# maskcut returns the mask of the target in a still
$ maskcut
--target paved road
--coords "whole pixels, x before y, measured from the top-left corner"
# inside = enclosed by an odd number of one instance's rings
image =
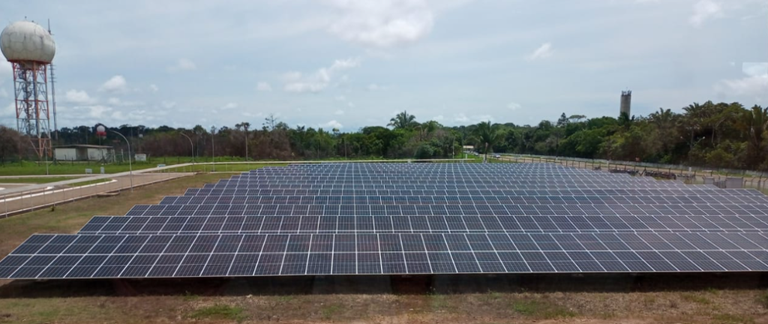
[[[130,172],[112,174],[97,175],[89,176],[86,180],[81,177],[74,179],[42,184],[36,184],[13,188],[7,187],[0,192],[0,219],[14,214],[76,199],[93,196],[103,193],[128,189],[130,185]],[[182,170],[186,167],[194,165],[193,162],[133,171],[133,185],[138,186],[185,176],[191,175],[194,173],[174,172],[167,172]],[[373,161],[363,160],[349,160],[345,161],[257,161],[214,163],[218,165],[235,164],[276,164],[299,163],[332,163],[336,162],[351,163],[367,163]],[[69,187],[79,182],[89,181],[99,179],[114,179],[115,181],[79,187]],[[458,162],[464,159],[436,159],[432,161],[451,161]],[[374,162],[403,162],[403,160],[382,160]],[[196,163],[208,165],[213,163]]]
[[[75,200],[93,196],[100,194],[122,190],[129,190],[131,183],[130,176],[120,176],[110,175],[109,178],[113,179],[113,181],[77,187],[73,187],[57,182],[54,188],[47,190],[52,184],[45,184],[49,187],[44,187],[39,190],[32,192],[17,193],[16,195],[8,195],[4,197],[0,197],[0,218],[4,218],[14,214]],[[133,186],[140,186],[191,175],[194,173],[142,173],[133,175]]]
[[[71,185],[78,182],[109,178],[114,179],[116,178],[130,175],[129,171],[125,172],[110,174],[100,174],[89,176],[88,180],[81,177],[74,178],[70,180],[66,180],[42,184],[37,184],[26,186],[23,188],[6,188],[6,190],[0,192],[0,200],[11,195],[17,195],[28,191],[41,190],[51,186]],[[134,177],[143,174],[173,169],[192,165],[190,162],[185,164],[178,164],[169,166],[152,168],[132,171]],[[67,175],[56,175],[62,177]],[[39,175],[34,177],[40,177]]]

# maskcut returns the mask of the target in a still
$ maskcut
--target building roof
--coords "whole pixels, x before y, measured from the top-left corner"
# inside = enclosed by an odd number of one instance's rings
[[[68,145],[61,145],[54,148],[54,149],[59,148],[85,148],[104,149],[113,149],[113,147],[112,146],[98,145],[76,144],[72,144]]]

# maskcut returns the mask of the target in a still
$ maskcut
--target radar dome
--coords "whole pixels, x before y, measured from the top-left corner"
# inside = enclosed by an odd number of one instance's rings
[[[51,63],[55,54],[55,42],[49,33],[41,26],[33,22],[25,21],[18,21],[7,26],[0,35],[0,49],[7,60],[12,62],[29,61],[44,63]]]

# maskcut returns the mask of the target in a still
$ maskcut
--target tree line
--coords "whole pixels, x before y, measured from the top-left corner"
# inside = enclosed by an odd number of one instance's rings
[[[271,115],[263,121],[260,128],[255,128],[247,121],[219,128],[197,125],[189,129],[164,126],[156,127],[123,125],[110,129],[121,133],[131,141],[134,151],[156,157],[171,156],[196,156],[202,158],[217,156],[247,157],[252,160],[347,159],[388,158],[448,158],[462,153],[467,144],[480,154],[499,153],[517,153],[650,162],[698,166],[763,170],[768,169],[768,109],[757,105],[748,109],[738,103],[714,103],[709,101],[702,104],[694,103],[683,108],[681,114],[662,108],[646,116],[594,117],[562,114],[555,122],[545,120],[535,125],[483,122],[465,126],[447,127],[434,120],[419,122],[415,116],[403,111],[392,118],[387,126],[365,126],[354,132],[299,126],[292,127]],[[125,143],[112,135],[103,140],[95,137],[92,125],[60,129],[57,144],[101,144],[124,148]],[[24,137],[7,127],[0,126],[0,159],[34,158],[23,149]]]

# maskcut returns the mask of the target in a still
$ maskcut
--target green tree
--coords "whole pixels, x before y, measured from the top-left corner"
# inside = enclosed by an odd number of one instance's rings
[[[765,160],[768,155],[768,125],[768,107],[765,108],[755,105],[752,109],[743,111],[739,120],[739,126],[745,134],[747,138],[747,166],[764,168],[768,167],[768,161]]]
[[[415,116],[407,113],[407,110],[397,114],[395,117],[391,118],[389,124],[386,126],[390,126],[396,129],[404,129],[409,130],[413,128],[419,124],[415,120]]]
[[[493,124],[489,121],[479,123],[474,131],[474,135],[477,139],[478,145],[484,154],[487,161],[488,152],[502,139],[501,135],[499,131],[499,124]]]

